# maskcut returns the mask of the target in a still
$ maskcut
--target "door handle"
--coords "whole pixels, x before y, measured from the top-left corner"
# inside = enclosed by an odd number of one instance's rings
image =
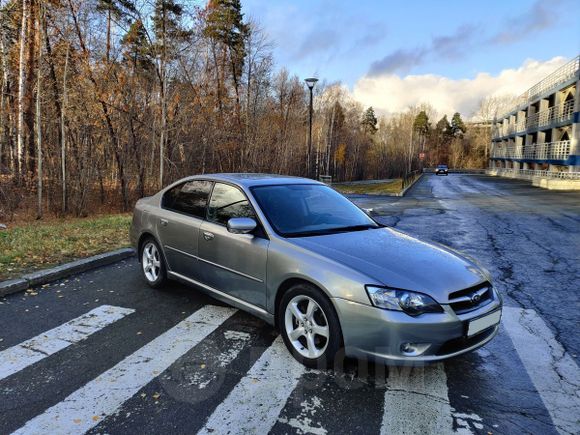
[[[164,219],[160,219],[160,222],[162,226],[167,226],[168,224],[168,220]]]
[[[204,239],[208,241],[215,239],[213,238],[215,237],[213,233],[206,231],[204,231],[203,234]]]

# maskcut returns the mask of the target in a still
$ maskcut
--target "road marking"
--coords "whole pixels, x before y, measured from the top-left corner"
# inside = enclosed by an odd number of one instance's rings
[[[107,416],[112,414],[127,400],[218,327],[236,311],[235,309],[215,306],[205,306],[175,326],[127,357],[119,363],[70,395],[65,399],[29,421],[13,434],[76,434],[83,433],[94,427]]]
[[[446,374],[442,362],[431,366],[421,367],[389,367],[389,374],[387,380],[387,389],[385,394],[383,418],[381,428],[381,434],[413,434],[436,433],[440,434],[461,433],[471,433],[466,428],[460,428],[457,433],[453,431],[453,411],[449,402],[447,380]]]
[[[564,434],[578,433],[580,425],[580,369],[573,359],[555,338],[551,330],[534,310],[509,307],[504,307],[502,321],[523,364],[550,415],[553,422],[559,433]]]
[[[43,333],[31,339],[0,352],[0,380],[5,378],[53,354],[85,339],[94,333],[136,311],[132,309],[106,305],[102,305],[81,316]]]
[[[197,433],[201,434],[230,433],[268,433],[276,422],[288,398],[296,386],[300,378],[306,371],[305,367],[295,360],[285,347],[282,337],[280,335],[261,356],[225,399],[214,411],[207,421],[204,427]]]

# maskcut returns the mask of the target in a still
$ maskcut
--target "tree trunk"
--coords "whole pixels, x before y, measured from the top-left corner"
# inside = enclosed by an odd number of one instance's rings
[[[68,44],[66,54],[63,75],[63,88],[62,95],[61,118],[60,126],[61,134],[61,166],[62,188],[62,213],[65,214],[67,210],[67,197],[66,174],[66,122],[65,115],[66,117],[67,93],[67,78],[70,49],[70,45]]]
[[[35,103],[34,98],[35,76],[35,59],[36,45],[38,34],[36,24],[36,4],[37,2],[30,0],[28,15],[27,37],[28,53],[26,60],[26,71],[25,76],[26,82],[25,87],[24,110],[24,122],[26,126],[27,140],[26,150],[24,151],[26,166],[24,172],[29,174],[32,181],[34,174],[36,170],[35,159],[36,150],[35,135],[35,120],[34,109]]]
[[[4,117],[5,107],[5,95],[7,94],[8,84],[8,62],[6,62],[6,55],[4,41],[4,33],[0,34],[0,53],[3,73],[2,78],[2,83],[0,89],[0,170],[2,167],[3,163],[8,161],[5,158],[4,154],[8,154],[8,150],[5,151],[4,144],[8,142],[8,137],[6,133],[6,121]]]
[[[166,95],[166,25],[165,6],[162,9],[162,50],[159,70],[160,90],[161,128],[159,146],[159,188],[163,188],[164,170],[164,152],[166,137],[167,118]]]
[[[23,177],[24,165],[24,109],[25,77],[25,56],[27,29],[29,9],[28,6],[28,0],[22,0],[22,14],[20,38],[19,65],[18,96],[17,129],[17,177],[18,183],[21,183]]]
[[[43,192],[43,170],[42,165],[43,161],[42,150],[42,129],[41,102],[42,76],[41,72],[43,51],[42,48],[42,22],[43,18],[42,9],[42,5],[39,5],[38,12],[38,28],[39,44],[37,76],[36,103],[36,125],[37,131],[36,135],[37,143],[36,159],[37,167],[37,219],[41,219],[43,214],[42,208]]]

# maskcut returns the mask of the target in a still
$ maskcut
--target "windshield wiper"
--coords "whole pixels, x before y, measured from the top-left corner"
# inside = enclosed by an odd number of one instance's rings
[[[316,236],[333,234],[347,232],[361,231],[369,229],[376,229],[381,227],[370,224],[366,224],[362,225],[357,225],[325,229],[291,233],[284,236],[289,237],[301,237]]]
[[[333,232],[348,232],[361,231],[369,229],[374,229],[379,228],[379,227],[372,224],[364,224],[362,225],[356,225],[332,229]]]

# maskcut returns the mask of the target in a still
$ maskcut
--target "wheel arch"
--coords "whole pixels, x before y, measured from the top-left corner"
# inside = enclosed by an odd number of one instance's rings
[[[156,237],[150,232],[148,231],[144,231],[139,237],[137,245],[137,257],[140,264],[141,262],[141,250],[144,242],[148,239],[153,239],[160,247],[162,251],[162,249],[160,244]]]
[[[322,295],[328,300],[338,316],[338,312],[336,308],[334,303],[328,293],[323,287],[309,279],[301,277],[291,277],[286,279],[279,285],[275,295],[274,316],[274,321],[276,328],[278,325],[279,307],[281,300],[283,296],[289,289],[298,284],[306,284],[314,287],[319,290]]]

